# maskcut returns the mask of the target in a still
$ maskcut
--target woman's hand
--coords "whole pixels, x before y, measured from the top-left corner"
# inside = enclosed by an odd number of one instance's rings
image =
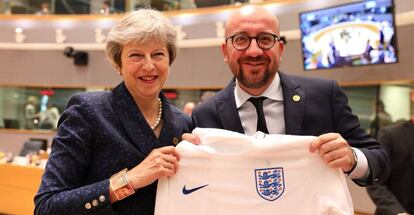
[[[156,149],[155,149],[138,165],[132,169],[128,171],[128,179],[131,184],[135,190],[148,185],[152,183],[156,180],[162,177],[167,176],[173,176],[177,172],[178,168],[178,162],[180,159],[179,155],[173,146],[168,146]]]

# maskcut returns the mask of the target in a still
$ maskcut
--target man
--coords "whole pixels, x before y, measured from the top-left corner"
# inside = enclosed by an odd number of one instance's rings
[[[193,123],[198,127],[221,128],[250,135],[259,130],[273,134],[314,135],[319,137],[310,146],[310,152],[318,152],[326,164],[333,168],[340,168],[360,185],[375,184],[383,182],[389,173],[389,160],[384,149],[361,128],[358,120],[347,104],[347,99],[335,81],[301,77],[287,75],[278,71],[279,65],[282,59],[284,44],[280,39],[279,24],[277,18],[263,7],[250,5],[242,8],[230,16],[226,25],[225,40],[221,47],[224,56],[224,60],[229,66],[235,77],[228,86],[211,99],[202,103],[196,107],[193,113]],[[263,111],[259,111],[260,105],[256,109],[249,97],[265,97],[263,104]],[[188,140],[195,137],[183,135]],[[255,126],[259,120],[261,126]],[[260,115],[264,112],[264,118]]]
[[[408,121],[388,126],[380,130],[378,139],[381,144],[383,144],[389,154],[391,161],[391,174],[388,180],[383,185],[379,185],[367,187],[368,193],[377,207],[375,213],[377,215],[400,214],[414,214],[414,168],[413,170],[414,163],[414,119]]]
[[[368,193],[377,207],[375,213],[377,215],[400,214],[414,214],[414,162],[414,115],[411,120],[399,123],[385,127],[379,131],[378,140],[385,148],[390,158],[391,168],[391,174],[387,181],[383,185],[379,185],[367,187]],[[414,91],[411,91],[411,101],[414,102]]]

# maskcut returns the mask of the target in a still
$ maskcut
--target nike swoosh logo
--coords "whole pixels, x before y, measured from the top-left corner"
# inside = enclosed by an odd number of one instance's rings
[[[209,185],[207,184],[205,185],[204,185],[190,189],[186,189],[186,185],[185,184],[182,190],[182,193],[185,195],[187,195],[194,192],[207,186]]]

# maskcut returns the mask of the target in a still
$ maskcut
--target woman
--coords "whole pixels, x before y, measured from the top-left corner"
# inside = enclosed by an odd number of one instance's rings
[[[106,53],[113,66],[123,78],[123,82],[109,92],[80,93],[72,97],[60,119],[57,133],[53,141],[52,150],[39,190],[35,198],[35,214],[153,214],[155,202],[156,180],[161,177],[174,175],[178,167],[179,156],[172,145],[178,143],[182,133],[190,131],[191,119],[169,103],[161,91],[169,73],[169,66],[175,58],[177,50],[175,30],[169,20],[158,11],[144,9],[127,14],[110,32],[106,44]]]

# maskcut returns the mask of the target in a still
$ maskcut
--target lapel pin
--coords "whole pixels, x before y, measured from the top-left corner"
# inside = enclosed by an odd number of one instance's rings
[[[300,101],[300,96],[299,95],[295,95],[292,97],[293,101],[297,102]]]

